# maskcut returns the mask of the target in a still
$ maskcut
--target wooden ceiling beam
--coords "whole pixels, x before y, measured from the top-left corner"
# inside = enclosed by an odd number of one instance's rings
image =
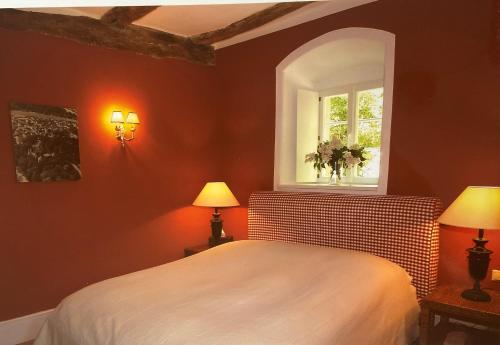
[[[82,17],[22,11],[13,9],[0,9],[0,27],[13,30],[32,31],[52,36],[68,39],[89,45],[129,51],[157,58],[176,58],[200,64],[209,65],[215,64],[215,54],[212,46],[196,43],[190,39],[168,33],[132,25],[121,27],[108,24],[100,20],[87,17]]]
[[[299,2],[279,3],[264,9],[229,25],[223,28],[193,36],[190,38],[195,42],[201,44],[211,44],[228,39],[235,36],[250,30],[257,28],[287,14],[297,10],[313,2],[311,1],[307,1],[305,2]]]
[[[107,11],[101,18],[102,21],[108,24],[116,25],[121,27],[129,25],[150,13],[158,8],[160,6],[138,6],[126,7],[120,6],[122,7],[114,7]]]

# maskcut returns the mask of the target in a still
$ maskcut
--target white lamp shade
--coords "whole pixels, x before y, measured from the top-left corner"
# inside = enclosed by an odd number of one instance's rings
[[[126,122],[130,124],[140,124],[140,122],[136,113],[134,112],[129,112],[127,118]]]
[[[480,229],[496,230],[500,230],[500,187],[487,187],[469,186],[459,196],[445,211],[437,221],[443,224],[461,227]]]
[[[113,111],[111,119],[111,123],[124,123],[123,115],[121,111]]]
[[[215,207],[226,207],[239,206],[239,203],[230,190],[227,185],[223,182],[208,182],[204,187],[197,197],[193,203],[194,206]]]

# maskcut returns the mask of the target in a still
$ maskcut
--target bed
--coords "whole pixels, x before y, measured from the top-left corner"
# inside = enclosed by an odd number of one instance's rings
[[[228,243],[187,258],[91,285],[64,299],[42,328],[34,345],[93,345],[214,344],[388,344],[408,344],[416,335],[419,307],[417,301],[435,287],[437,274],[438,226],[436,220],[440,210],[439,200],[433,198],[381,196],[363,196],[305,193],[260,192],[252,194],[249,203],[249,240]]]

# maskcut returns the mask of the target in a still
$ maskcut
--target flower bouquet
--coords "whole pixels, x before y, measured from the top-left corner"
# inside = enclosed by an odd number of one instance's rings
[[[367,153],[364,147],[357,144],[355,144],[349,147],[343,143],[339,138],[333,136],[331,140],[329,141],[320,142],[317,147],[317,151],[310,153],[305,156],[305,162],[313,162],[313,166],[317,172],[317,176],[320,177],[322,169],[326,169],[326,165],[331,168],[330,174],[333,181],[334,178],[336,183],[339,183],[342,177],[342,168],[346,169],[347,168],[352,170],[357,166],[362,167],[367,159]]]

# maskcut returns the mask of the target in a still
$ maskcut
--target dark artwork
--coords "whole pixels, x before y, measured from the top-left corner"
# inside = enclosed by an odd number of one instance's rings
[[[75,109],[16,103],[10,104],[16,174],[18,182],[40,182],[77,180],[81,178],[78,134],[77,115]]]

